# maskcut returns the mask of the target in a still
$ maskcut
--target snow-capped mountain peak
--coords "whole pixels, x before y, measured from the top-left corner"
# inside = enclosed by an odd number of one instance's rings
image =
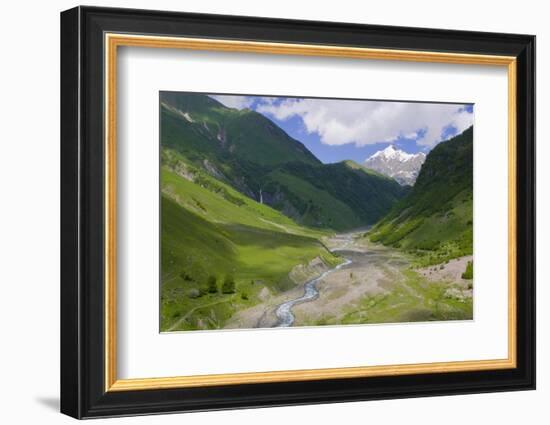
[[[420,156],[426,157],[424,153],[410,154],[394,147],[394,145],[390,145],[382,150],[377,152],[370,157],[365,160],[367,161],[372,158],[378,158],[380,157],[389,160],[395,159],[401,162],[405,162],[409,160],[413,159]]]
[[[424,161],[427,156],[423,153],[411,154],[397,148],[393,145],[389,145],[384,149],[377,152],[365,160],[365,166],[376,171],[393,178],[403,185],[413,185]]]

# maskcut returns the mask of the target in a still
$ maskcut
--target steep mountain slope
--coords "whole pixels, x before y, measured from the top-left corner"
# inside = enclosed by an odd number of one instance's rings
[[[407,196],[397,203],[390,213],[374,226],[368,233],[370,240],[410,250],[420,250],[427,251],[426,262],[434,264],[455,257],[471,254],[473,247],[473,126],[461,134],[437,146],[428,154],[415,185]]]
[[[266,117],[253,111],[228,108],[206,95],[174,92],[162,92],[160,97],[161,107],[161,147],[176,152],[217,179],[230,185],[240,192],[261,203],[266,203],[298,222],[311,226],[341,230],[373,223],[385,214],[405,192],[395,181],[350,162],[324,165],[301,143],[293,139]]]
[[[273,166],[287,161],[289,156],[293,156],[294,160],[314,164],[320,163],[307,149],[303,144],[293,139],[271,121],[260,114],[247,109],[239,110],[226,107],[217,101],[205,95],[189,93],[161,92],[161,104],[168,110],[190,127],[195,134],[203,136],[215,143],[209,145],[210,153],[219,155],[230,154],[246,162],[250,162],[262,166]],[[193,145],[194,150],[198,147]]]
[[[283,203],[279,203],[276,195],[273,203],[274,207],[283,211],[287,211],[288,215],[307,225],[324,228],[343,229],[356,228],[375,221],[382,216],[402,197],[405,192],[395,181],[366,169],[350,160],[337,163],[317,166],[294,162],[290,162],[272,172],[268,175],[266,187],[268,193],[282,194]],[[290,211],[293,206],[296,210]]]
[[[419,172],[427,156],[422,152],[415,154],[409,154],[390,145],[383,150],[377,152],[365,160],[364,166],[370,169],[374,170],[394,179],[402,185],[407,185],[412,186],[415,182]]]
[[[228,108],[215,100],[205,95],[189,93],[161,92],[161,147],[176,150],[195,163],[208,170],[210,174],[231,184],[250,197],[257,199],[261,185],[258,181],[258,176],[262,176],[271,168],[287,161],[290,156],[297,161],[314,164],[320,163],[302,144],[291,138],[266,118],[249,110],[239,110]]]
[[[178,153],[164,152],[162,158],[161,181],[161,282],[161,330],[211,329],[221,327],[236,311],[258,303],[263,294],[276,294],[297,284],[288,275],[294,267],[300,265],[306,266],[313,260],[330,268],[341,261],[326,248],[320,241],[324,233],[299,226],[286,216],[267,206],[257,203],[184,160]],[[236,285],[232,291],[223,292],[222,283],[229,275]]]

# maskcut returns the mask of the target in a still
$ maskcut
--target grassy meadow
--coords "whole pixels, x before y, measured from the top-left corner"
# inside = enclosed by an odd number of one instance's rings
[[[161,330],[211,329],[220,327],[235,311],[257,303],[259,292],[264,288],[275,294],[293,287],[296,283],[291,280],[288,274],[296,264],[305,264],[318,257],[329,266],[338,264],[341,260],[330,252],[320,241],[327,232],[305,228],[268,206],[255,202],[190,164],[179,154],[166,150],[163,154],[161,198],[162,243],[161,252],[162,274],[161,309]],[[228,279],[234,281],[234,287],[224,291],[224,282]]]

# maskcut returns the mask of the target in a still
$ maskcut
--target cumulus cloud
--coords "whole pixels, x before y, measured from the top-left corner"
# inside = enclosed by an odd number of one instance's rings
[[[322,143],[329,145],[341,145],[352,143],[361,146],[382,142],[393,142],[401,137],[410,138],[418,138],[417,143],[431,147],[441,141],[446,129],[453,126],[459,133],[473,124],[473,115],[463,105],[451,104],[362,101],[318,99],[285,99],[277,102],[271,98],[266,98],[254,107],[259,112],[283,121],[296,116],[301,118],[307,131],[318,134]]]
[[[223,104],[224,106],[241,110],[241,109],[250,108],[254,102],[254,98],[246,96],[222,95],[213,95],[209,97],[211,97]]]

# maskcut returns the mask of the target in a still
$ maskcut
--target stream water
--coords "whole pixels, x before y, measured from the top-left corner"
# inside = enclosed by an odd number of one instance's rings
[[[276,310],[276,315],[278,319],[277,327],[290,327],[294,323],[295,317],[292,311],[293,307],[298,304],[315,300],[319,297],[319,292],[317,288],[317,283],[328,275],[352,263],[352,259],[346,258],[344,262],[331,269],[324,272],[319,276],[309,281],[304,284],[304,293],[301,297],[287,301],[280,305]]]

